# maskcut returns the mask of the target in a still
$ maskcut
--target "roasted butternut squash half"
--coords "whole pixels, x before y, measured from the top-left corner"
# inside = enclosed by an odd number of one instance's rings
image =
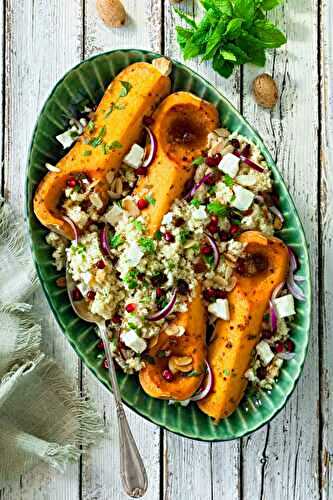
[[[158,146],[155,158],[149,169],[148,175],[137,184],[136,193],[139,197],[148,190],[156,201],[155,205],[150,205],[143,212],[147,220],[148,232],[152,235],[159,229],[163,216],[168,212],[176,198],[180,197],[188,180],[193,176],[194,170],[191,162],[206,147],[208,134],[218,126],[218,113],[213,105],[187,92],[178,92],[167,97],[160,105],[154,114],[151,128],[157,140]],[[179,337],[161,333],[157,344],[147,353],[153,362],[147,363],[145,368],[140,371],[139,380],[146,393],[153,397],[165,399],[184,400],[189,398],[200,386],[204,373],[206,325],[207,314],[201,296],[201,288],[198,284],[194,299],[188,306],[188,311],[177,315],[176,319],[170,324],[169,331],[180,326],[185,329],[185,333]],[[164,370],[168,368],[168,360],[160,356],[161,351],[172,351],[169,358],[176,361],[182,358],[181,363],[191,359],[191,365],[180,370],[168,382],[163,376]]]
[[[69,238],[73,238],[72,230],[68,224],[62,220],[58,205],[62,193],[65,188],[68,177],[75,173],[84,173],[92,180],[100,180],[97,190],[104,198],[106,193],[105,178],[107,173],[111,170],[117,170],[120,166],[123,158],[133,144],[139,140],[143,129],[143,117],[151,115],[158,104],[170,91],[170,79],[162,74],[153,65],[143,62],[139,62],[129,66],[119,73],[107,89],[95,113],[93,130],[86,128],[85,132],[72,148],[57,164],[61,172],[48,172],[39,185],[34,198],[34,210],[37,217],[43,225]]]
[[[157,152],[153,163],[149,168],[148,175],[141,178],[137,186],[136,193],[143,193],[148,190],[156,201],[155,205],[149,205],[143,212],[149,222],[149,227],[153,233],[159,229],[163,217],[169,210],[175,199],[181,197],[186,183],[194,175],[193,159],[201,154],[202,150],[207,146],[207,134],[218,127],[219,119],[216,108],[210,103],[187,92],[177,92],[168,96],[160,105],[153,116],[154,121],[151,127],[157,141]]]
[[[153,397],[162,399],[185,400],[192,396],[201,384],[205,370],[206,347],[205,343],[207,314],[201,296],[201,287],[197,286],[195,297],[189,305],[187,311],[178,315],[166,331],[177,331],[177,327],[182,327],[186,330],[182,336],[172,335],[162,332],[159,336],[157,344],[148,350],[149,360],[140,372],[139,379],[142,387],[147,394]],[[171,380],[166,380],[163,374],[165,369],[169,371],[170,363],[174,363],[176,372]],[[166,358],[162,356],[165,351],[170,351],[171,355]],[[181,363],[178,368],[177,363]]]
[[[214,418],[216,422],[230,415],[236,409],[242,398],[247,385],[247,381],[244,375],[250,364],[252,350],[259,341],[262,321],[274,288],[286,279],[289,263],[288,249],[282,241],[274,237],[266,237],[256,231],[247,231],[240,235],[239,241],[247,244],[246,251],[248,255],[254,256],[263,264],[258,272],[253,275],[238,275],[236,287],[229,294],[230,321],[219,320],[216,325],[215,337],[208,349],[208,358],[213,374],[213,385],[212,390],[208,396],[198,403],[200,409],[208,415]]]

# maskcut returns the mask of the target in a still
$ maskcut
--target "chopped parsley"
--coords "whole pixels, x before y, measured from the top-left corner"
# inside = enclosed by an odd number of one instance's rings
[[[204,158],[201,156],[200,156],[196,158],[192,161],[192,165],[197,166],[202,165],[204,162]]]
[[[220,202],[218,200],[214,200],[207,205],[207,209],[210,214],[212,214],[216,215],[220,217],[224,217],[227,215],[228,209],[226,205],[224,205]]]
[[[133,222],[133,226],[139,231],[143,233],[144,231],[145,233],[145,228],[143,223],[141,221],[135,220]]]
[[[183,373],[184,378],[185,377],[199,376],[203,373],[201,372],[196,370],[192,370],[192,371],[185,373]]]
[[[83,150],[82,156],[87,157],[91,155],[92,153],[92,151],[90,150],[85,150],[84,152]]]
[[[189,238],[190,234],[190,231],[186,229],[181,229],[179,233],[180,238],[180,242],[184,245]]]
[[[225,370],[224,368],[223,373],[225,376],[229,376],[230,374],[230,370],[226,369]]]
[[[122,146],[122,144],[118,141],[115,140],[110,144],[109,145],[104,143],[102,145],[104,154],[108,154],[110,151],[111,150],[120,149]]]
[[[208,265],[210,267],[212,267],[214,264],[214,256],[212,255],[205,255],[203,256],[205,261]]]
[[[121,235],[119,234],[114,234],[110,239],[110,244],[112,248],[116,248],[123,243],[123,240]]]
[[[163,238],[162,237],[163,233],[159,230],[157,230],[154,235],[154,238],[159,241]]]
[[[190,204],[195,207],[197,208],[201,205],[201,201],[199,199],[195,198],[191,200]]]
[[[93,120],[90,120],[87,125],[87,129],[90,131],[93,131],[95,127],[95,124]]]
[[[176,265],[173,260],[171,260],[171,259],[167,261],[167,266],[170,271],[172,271],[176,266]]]
[[[126,105],[121,103],[119,103],[115,102],[117,103],[112,103],[109,108],[107,112],[106,112],[104,116],[105,118],[109,117],[110,114],[115,110],[122,110],[126,108]]]
[[[96,137],[91,139],[89,142],[89,144],[95,148],[102,144],[103,140],[104,135],[105,137],[106,131],[106,126],[103,126]]]
[[[137,287],[138,283],[136,279],[138,274],[138,271],[134,270],[130,270],[126,275],[123,280],[127,285],[129,289],[133,289]],[[137,325],[131,326],[130,324],[131,328],[137,329]]]
[[[154,205],[156,204],[156,200],[151,196],[150,195],[146,195],[145,198],[146,202],[147,200],[149,204]]]
[[[123,97],[127,96],[129,92],[132,88],[132,84],[131,83],[126,81],[122,81],[120,80],[122,87],[120,91],[119,97]]]
[[[217,191],[217,186],[215,185],[211,186],[208,189],[208,193],[211,195],[215,194]]]
[[[148,237],[141,237],[138,241],[138,243],[141,248],[145,253],[149,254],[153,254],[155,251],[155,244],[152,238]]]
[[[234,185],[234,181],[232,177],[227,174],[225,176],[224,174],[223,180],[224,184],[229,187],[232,187]]]

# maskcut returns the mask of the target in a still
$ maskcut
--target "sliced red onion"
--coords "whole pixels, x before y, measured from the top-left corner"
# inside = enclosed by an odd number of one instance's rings
[[[281,283],[274,289],[272,294],[271,299],[272,300],[278,297],[283,288],[285,284],[283,281],[282,283]]]
[[[295,357],[295,353],[293,352],[280,352],[282,353],[277,353],[276,357],[277,356],[280,359],[289,361]]]
[[[305,301],[305,296],[303,292],[299,286],[298,286],[294,280],[294,279],[293,275],[290,275],[287,282],[287,287],[289,291],[296,299],[301,301]]]
[[[78,244],[79,234],[79,230],[74,222],[67,216],[63,216],[63,220],[69,224],[73,232],[74,236],[73,242],[77,245]]]
[[[204,233],[213,251],[214,259],[214,269],[216,269],[219,263],[220,259],[220,252],[218,248],[217,244],[214,238],[208,234],[206,233]]]
[[[106,223],[100,232],[99,238],[100,242],[100,248],[103,255],[109,257],[111,252],[110,249],[108,235],[108,228]]]
[[[264,168],[258,165],[238,151],[234,151],[234,153],[233,154],[238,157],[241,161],[245,163],[249,166],[255,170],[259,172],[264,172]]]
[[[290,268],[292,272],[296,271],[298,267],[298,264],[297,259],[295,254],[291,248],[292,247],[288,246],[288,249],[290,261]]]
[[[278,320],[276,312],[274,307],[272,301],[270,301],[269,306],[269,313],[270,319],[271,329],[274,333],[277,329],[278,323]]]
[[[195,194],[198,189],[209,179],[214,175],[213,173],[209,173],[201,178],[201,180],[193,186],[193,187],[184,197],[185,200],[191,200]]]
[[[172,311],[174,307],[176,301],[177,291],[178,290],[174,289],[170,300],[168,304],[161,310],[149,316],[148,315],[148,320],[153,321],[157,321],[166,318]]]
[[[193,401],[198,401],[206,397],[210,392],[212,388],[213,382],[213,374],[210,366],[208,362],[205,359],[205,362],[207,370],[207,379],[205,385],[206,386],[201,386],[195,395],[189,400]]]
[[[144,126],[145,130],[146,130],[149,137],[150,146],[149,153],[147,157],[144,161],[142,165],[142,166],[146,168],[150,166],[150,165],[153,161],[155,157],[157,149],[157,140],[154,134],[150,128],[146,126]]]
[[[276,206],[273,205],[268,207],[271,212],[276,216],[277,216],[282,223],[284,223],[285,220],[284,217],[280,211]]]
[[[260,195],[255,195],[255,200],[262,204],[266,203],[265,202],[264,197]]]

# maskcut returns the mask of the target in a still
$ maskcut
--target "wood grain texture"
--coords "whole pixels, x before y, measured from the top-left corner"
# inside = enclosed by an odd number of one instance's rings
[[[220,443],[195,443],[167,432],[164,437],[164,485],[163,499],[168,500],[200,500],[214,498],[222,498],[226,500],[238,500],[240,493],[239,472],[240,442]],[[236,72],[234,76],[227,81],[212,71],[210,63],[200,64],[196,59],[184,62],[190,67],[206,78],[217,88],[239,109],[240,105],[240,73]],[[176,38],[175,25],[185,25],[173,11],[170,1],[166,1],[164,11],[165,55],[183,61]],[[197,19],[201,17],[202,12],[198,1],[186,0],[179,5],[183,10]]]
[[[6,196],[18,211],[23,212],[23,205],[26,159],[33,128],[37,115],[49,91],[64,72],[79,61],[81,50],[80,42],[81,32],[81,11],[80,0],[49,2],[42,0],[27,0],[23,2],[8,0],[2,3],[6,5],[5,60],[5,73],[4,88],[5,92],[4,129],[4,189]],[[73,499],[79,496],[79,485],[78,481],[79,467],[77,463],[69,467],[64,476],[46,467],[40,467],[14,482],[7,488],[0,489],[0,498],[4,500],[14,500],[25,499],[43,500]],[[78,386],[78,359],[56,325],[42,292],[38,291],[34,299],[44,328],[44,349],[54,357],[67,375],[68,380]]]
[[[310,0],[299,2],[286,2],[275,13],[275,19],[288,35],[287,46],[270,55],[265,70],[273,75],[280,89],[280,100],[276,108],[270,112],[257,106],[251,96],[251,83],[260,70],[249,67],[244,68],[244,91],[243,112],[261,135],[275,158],[292,195],[304,225],[310,251],[313,283],[313,320],[309,351],[304,370],[295,392],[283,410],[268,426],[243,441],[243,460],[244,500],[280,498],[287,500],[309,499],[314,500],[319,498],[318,469],[319,426],[318,413],[319,396],[318,375],[318,214],[317,206],[318,160],[318,82],[317,59],[317,2]]]
[[[110,499],[115,500],[124,498],[119,475],[119,457],[118,434],[113,398],[91,374],[84,366],[82,372],[83,391],[93,394],[99,413],[103,415],[105,423],[109,428],[109,435],[98,447],[94,447],[83,457],[81,465],[82,498],[86,500],[91,499],[99,500]],[[124,28],[110,29],[104,26],[96,14],[95,0],[87,0],[85,7],[86,17],[84,54],[86,58],[98,52],[120,48],[143,48],[155,50],[160,50],[161,24],[161,5],[159,1],[148,0],[145,4],[131,0],[123,3],[130,19]],[[129,409],[125,411],[134,436],[146,467],[149,480],[149,488],[146,496],[147,500],[158,498],[160,489],[160,431],[158,427],[147,422]],[[147,10],[152,13],[147,23]]]
[[[332,400],[333,388],[333,296],[332,287],[333,265],[333,176],[332,172],[333,166],[333,57],[332,53],[333,41],[332,31],[333,5],[329,0],[322,1],[320,30],[321,36],[321,80],[320,84],[321,96],[321,116],[322,120],[321,137],[321,149],[320,153],[321,171],[320,187],[321,193],[320,216],[320,245],[322,300],[320,306],[321,319],[319,332],[321,368],[320,399],[321,403],[320,412],[322,428],[321,443],[321,467],[320,486],[323,500],[329,500],[333,498],[333,434],[332,426],[333,418],[333,404]]]

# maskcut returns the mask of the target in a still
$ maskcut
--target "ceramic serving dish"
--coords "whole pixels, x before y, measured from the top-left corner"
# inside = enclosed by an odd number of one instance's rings
[[[275,188],[280,198],[280,207],[285,217],[284,229],[277,235],[293,248],[299,260],[300,272],[307,280],[302,285],[306,298],[304,302],[296,301],[296,315],[293,323],[291,336],[295,344],[295,357],[283,365],[278,381],[270,393],[263,391],[246,399],[233,414],[216,425],[192,403],[186,408],[179,405],[168,405],[168,402],[151,398],[144,393],[139,384],[137,377],[118,372],[120,388],[124,402],[139,414],[151,421],[169,430],[190,438],[208,441],[228,440],[238,438],[252,432],[272,419],[284,405],[291,394],[300,375],[307,350],[311,310],[311,289],[308,254],[304,233],[296,209],[280,174],[269,153],[258,134],[228,101],[208,81],[177,61],[173,61],[172,90],[187,90],[213,103],[219,110],[222,125],[247,137],[259,147],[273,173]],[[98,338],[93,327],[79,319],[72,310],[65,289],[58,288],[55,282],[60,275],[52,265],[51,248],[44,242],[47,231],[35,218],[32,207],[33,194],[37,185],[46,172],[45,162],[55,164],[63,155],[63,150],[54,137],[65,129],[74,109],[85,99],[93,103],[98,103],[110,81],[126,66],[137,61],[149,61],[160,55],[140,50],[117,50],[92,57],[73,68],[57,83],[47,100],[37,120],[29,153],[26,186],[26,214],[33,256],[41,283],[51,308],[65,336],[85,364],[106,387],[110,389],[107,373],[103,366],[103,360],[98,357]]]

